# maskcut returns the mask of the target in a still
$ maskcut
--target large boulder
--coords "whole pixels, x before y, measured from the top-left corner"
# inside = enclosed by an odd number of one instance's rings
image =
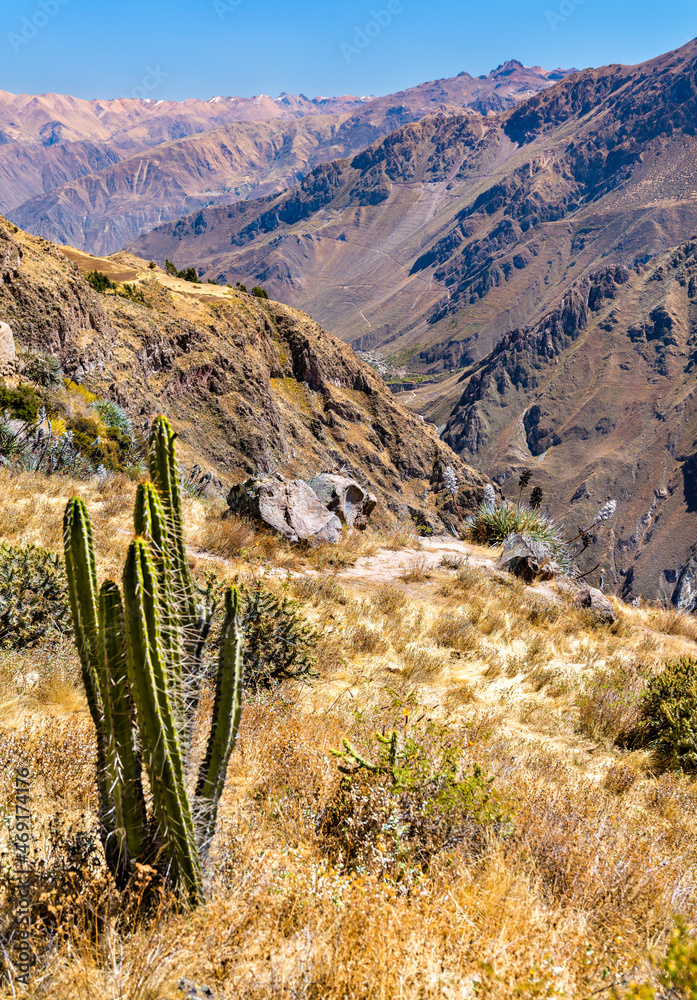
[[[228,495],[227,502],[231,511],[263,522],[280,533],[290,541],[314,539],[335,544],[341,536],[342,525],[337,515],[327,509],[310,486],[302,480],[287,480],[279,475],[247,480],[232,487]]]
[[[560,568],[547,547],[543,543],[523,534],[512,534],[505,540],[502,553],[497,563],[496,568],[508,571],[530,583],[538,579],[551,579],[560,572]]]
[[[367,525],[370,516],[377,505],[377,500],[374,495],[366,491],[354,480],[334,474],[321,474],[309,480],[308,484],[326,508],[338,516],[343,525],[363,530]]]
[[[14,338],[12,330],[8,324],[4,322],[0,322],[0,375],[9,373],[14,370],[16,359],[16,350]]]
[[[599,621],[608,624],[613,624],[616,620],[616,616],[614,608],[609,599],[598,589],[582,585],[579,591],[578,603],[581,607],[589,609]]]

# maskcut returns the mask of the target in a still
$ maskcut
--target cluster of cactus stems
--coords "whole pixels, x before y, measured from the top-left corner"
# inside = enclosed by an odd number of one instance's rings
[[[235,744],[242,708],[243,640],[238,592],[234,587],[227,590],[210,731],[206,751],[197,770],[191,758],[192,735],[202,680],[205,645],[212,621],[212,609],[202,603],[190,571],[184,544],[180,488],[172,428],[163,416],[154,420],[149,441],[150,481],[138,485],[134,514],[135,538],[130,545],[123,572],[122,590],[109,579],[98,588],[91,524],[83,501],[74,497],[67,505],[64,521],[64,545],[71,609],[87,699],[97,735],[98,790],[101,834],[107,862],[118,883],[124,886],[136,862],[161,866],[180,897],[195,905],[203,900],[202,863],[212,838],[229,759]],[[149,792],[144,791],[143,764]]]

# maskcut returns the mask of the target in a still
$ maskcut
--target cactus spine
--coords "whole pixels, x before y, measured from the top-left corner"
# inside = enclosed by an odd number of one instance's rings
[[[180,896],[195,905],[203,900],[202,859],[212,837],[230,755],[234,748],[242,710],[243,635],[239,613],[239,595],[235,587],[227,590],[211,726],[207,749],[197,774],[189,778],[188,754],[194,715],[199,699],[205,643],[211,624],[212,610],[197,600],[197,589],[190,572],[184,544],[181,502],[173,432],[164,416],[154,422],[150,439],[151,482],[138,486],[134,515],[136,537],[129,548],[122,578],[123,598],[117,584],[107,580],[98,593],[92,531],[85,504],[75,497],[67,505],[64,522],[64,544],[72,614],[88,703],[97,733],[97,764],[101,833],[108,864],[119,885],[124,885],[135,862],[160,865]],[[144,765],[150,790],[147,804],[141,780]]]

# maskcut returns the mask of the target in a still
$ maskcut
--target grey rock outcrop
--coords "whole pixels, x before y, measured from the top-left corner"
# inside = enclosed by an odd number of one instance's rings
[[[578,600],[579,605],[592,611],[596,618],[600,621],[609,624],[616,622],[616,616],[614,608],[610,600],[598,589],[586,586],[582,586],[580,590]]]
[[[672,598],[673,604],[684,611],[693,612],[697,611],[697,556],[693,555],[682,569],[674,592]]]
[[[227,502],[231,511],[263,522],[280,533],[290,541],[307,540],[311,539],[333,543],[337,542],[341,535],[342,525],[339,517],[324,506],[312,488],[303,480],[286,480],[281,475],[273,477],[253,478],[232,487],[228,495]]]
[[[377,505],[377,497],[366,491],[354,480],[334,474],[321,474],[309,480],[308,484],[326,508],[338,516],[343,525],[361,530],[365,529],[371,514]]]
[[[526,582],[532,582],[537,579],[551,579],[559,573],[560,569],[545,545],[523,534],[512,534],[505,540],[502,553],[496,565],[497,569],[506,570],[521,578]]]
[[[4,322],[0,322],[0,375],[7,374],[14,370],[16,359],[16,350],[14,338],[12,330],[8,324]]]

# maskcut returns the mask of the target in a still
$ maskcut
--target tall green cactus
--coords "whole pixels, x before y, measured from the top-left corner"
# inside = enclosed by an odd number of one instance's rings
[[[136,537],[129,548],[123,574],[123,600],[117,584],[106,580],[99,593],[91,527],[85,504],[75,497],[67,505],[64,522],[64,545],[72,615],[88,703],[97,733],[97,762],[101,834],[108,864],[119,885],[125,885],[135,862],[160,864],[180,896],[195,905],[203,900],[202,862],[212,837],[229,759],[235,744],[242,710],[243,635],[239,613],[239,594],[235,588],[227,589],[209,742],[197,774],[191,774],[190,749],[192,727],[200,692],[205,644],[213,611],[199,600],[186,556],[174,434],[165,417],[158,417],[150,435],[150,465],[152,481],[138,486],[134,515]],[[150,794],[146,803],[142,780],[144,766]]]

